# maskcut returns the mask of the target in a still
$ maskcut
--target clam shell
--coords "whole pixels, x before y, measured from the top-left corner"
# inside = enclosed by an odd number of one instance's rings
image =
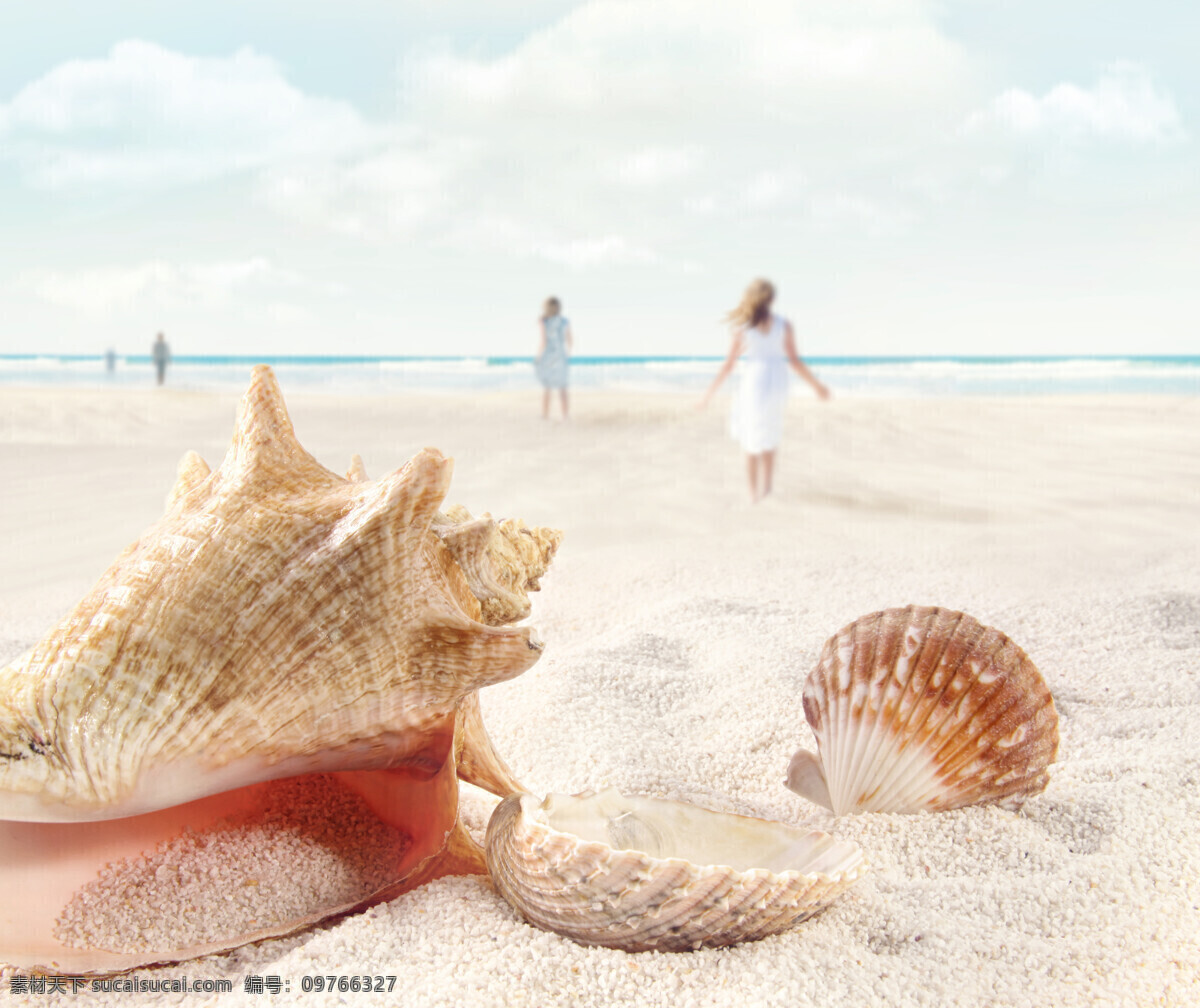
[[[802,749],[792,759],[786,783],[791,790],[839,814],[858,811],[905,812],[946,810],[971,804],[996,802],[1012,808],[1045,789],[1058,744],[1057,715],[1049,689],[1028,655],[1004,634],[963,613],[942,608],[912,606],[875,612],[852,622],[827,641],[802,693],[805,715],[816,736],[819,756]]]
[[[0,965],[88,972],[184,958],[290,930],[449,873],[485,871],[482,852],[457,821],[459,778],[505,795],[521,788],[491,745],[481,719],[478,690],[526,671],[542,653],[532,628],[502,625],[530,608],[524,592],[535,589],[558,543],[558,532],[473,518],[461,507],[438,511],[448,488],[453,462],[426,448],[397,471],[371,482],[357,456],[345,478],[323,467],[298,442],[272,371],[259,366],[242,401],[231,447],[216,471],[190,451],[183,459],[163,517],[120,556],[91,591],[38,645],[0,671],[0,893]],[[272,917],[249,912],[197,932],[151,920],[133,937],[97,925],[96,916],[123,907],[159,918],[185,914],[186,902],[223,903],[281,859],[288,844],[307,843],[350,881],[284,906]],[[208,896],[173,884],[151,894],[140,880],[188,846],[190,834],[202,833],[211,847],[237,831],[265,834],[263,859],[227,873]],[[335,802],[378,834],[370,865],[354,849],[356,833],[319,823],[321,801]],[[303,794],[317,794],[306,821],[289,821],[278,809],[290,801],[290,779]]]
[[[489,823],[485,848],[489,872],[498,891],[531,923],[583,943],[636,951],[676,951],[729,945],[778,933],[819,912],[867,871],[859,846],[815,830],[803,830],[770,821],[716,812],[682,802],[623,795],[612,789],[575,796],[549,795],[543,803],[531,794],[511,794],[496,809]]]

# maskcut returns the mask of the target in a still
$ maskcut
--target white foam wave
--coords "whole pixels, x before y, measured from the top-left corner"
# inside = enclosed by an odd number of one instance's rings
[[[813,370],[840,397],[933,397],[951,395],[1089,394],[1093,393],[1200,394],[1200,361],[1169,359],[1094,359],[985,361],[921,360],[809,361]],[[407,394],[424,392],[538,389],[536,375],[531,360],[471,357],[454,359],[280,362],[274,367],[282,383],[296,389],[333,394]],[[570,381],[573,388],[699,395],[710,385],[721,365],[715,360],[681,358],[674,360],[591,360],[571,365]],[[40,355],[26,358],[0,357],[0,385],[50,387],[126,387],[153,384],[153,368],[147,358],[119,358],[115,370],[109,373],[102,358],[72,359]],[[235,391],[244,387],[250,367],[247,362],[225,360],[201,362],[183,360],[171,364],[167,383],[174,387]],[[792,381],[793,393],[807,395],[803,382]]]

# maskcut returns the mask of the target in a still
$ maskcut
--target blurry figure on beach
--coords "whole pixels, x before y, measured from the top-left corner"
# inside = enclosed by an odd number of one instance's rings
[[[561,313],[561,303],[556,297],[546,299],[539,323],[540,341],[535,363],[537,374],[543,388],[543,398],[542,415],[544,420],[549,418],[552,391],[558,389],[563,419],[568,417],[568,364],[572,347],[572,330],[569,322]]]
[[[106,371],[110,374],[115,372],[117,357],[115,350],[110,347],[105,353],[104,358]]]
[[[166,343],[163,333],[159,332],[152,347],[152,355],[157,375],[157,385],[163,385],[167,366],[171,359],[170,346]]]
[[[731,431],[747,453],[747,466],[751,500],[756,502],[771,492],[775,457],[782,435],[783,418],[788,392],[788,365],[807,382],[821,399],[829,399],[830,392],[809,370],[797,353],[793,329],[789,321],[771,311],[775,290],[771,282],[758,278],[749,285],[739,305],[726,316],[732,327],[732,341],[728,356],[701,403],[703,408],[741,359],[738,386],[732,402]]]

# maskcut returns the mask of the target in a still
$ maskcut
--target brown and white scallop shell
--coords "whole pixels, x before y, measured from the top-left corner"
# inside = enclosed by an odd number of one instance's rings
[[[0,965],[72,971],[123,969],[140,963],[186,958],[295,928],[449,872],[484,871],[482,852],[457,822],[459,777],[504,795],[521,789],[490,744],[481,718],[477,690],[526,671],[542,653],[531,628],[501,625],[529,611],[524,592],[535,587],[558,543],[558,533],[438,511],[449,485],[452,461],[426,448],[400,469],[372,483],[357,459],[345,479],[324,467],[299,445],[271,369],[257,367],[242,402],[231,448],[215,472],[192,452],[184,458],[164,516],[119,557],[87,596],[33,649],[0,671],[0,932]],[[206,930],[185,928],[186,913],[143,885],[158,863],[199,830],[213,842],[235,834],[268,834],[266,861],[278,860],[287,844],[315,844],[355,882],[305,900],[286,892],[275,917],[255,909]],[[378,849],[365,867],[357,834],[320,813],[330,802],[378,828]],[[222,903],[243,885],[260,892],[267,862],[243,865],[207,896]],[[134,919],[144,910],[147,920],[123,937],[97,919],[103,912]],[[292,823],[281,811],[303,793],[313,800],[308,820]],[[178,891],[193,904],[206,894]]]
[[[486,843],[487,864],[496,889],[530,922],[586,945],[606,946],[631,951],[676,951],[725,946],[782,932],[823,909],[867,871],[861,850],[853,842],[837,840],[825,833],[749,817],[720,813],[681,802],[622,795],[610,789],[573,796],[549,795],[543,803],[531,794],[512,794],[497,807],[489,824]]]
[[[805,715],[816,736],[819,755],[800,749],[791,760],[786,785],[798,794],[839,814],[860,811],[907,812],[944,810],[977,803],[1000,803],[1012,808],[1045,789],[1058,746],[1057,712],[1045,681],[1025,652],[1002,633],[963,613],[943,608],[911,606],[875,612],[850,623],[827,641],[802,693]]]

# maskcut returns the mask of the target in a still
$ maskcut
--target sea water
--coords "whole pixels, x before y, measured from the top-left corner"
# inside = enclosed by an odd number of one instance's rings
[[[1200,356],[1062,357],[807,357],[809,368],[839,396],[912,398],[916,397],[1090,394],[1200,395]],[[288,390],[337,394],[405,394],[426,392],[536,390],[538,386],[531,357],[457,357],[177,356],[168,369],[167,384],[174,389],[241,391],[254,364],[269,363]],[[708,387],[720,367],[721,357],[577,357],[571,360],[570,383],[573,388],[699,395]],[[120,356],[111,372],[100,355],[0,354],[0,387],[148,387],[155,382],[150,355]],[[803,383],[795,380],[792,390],[803,391]]]

